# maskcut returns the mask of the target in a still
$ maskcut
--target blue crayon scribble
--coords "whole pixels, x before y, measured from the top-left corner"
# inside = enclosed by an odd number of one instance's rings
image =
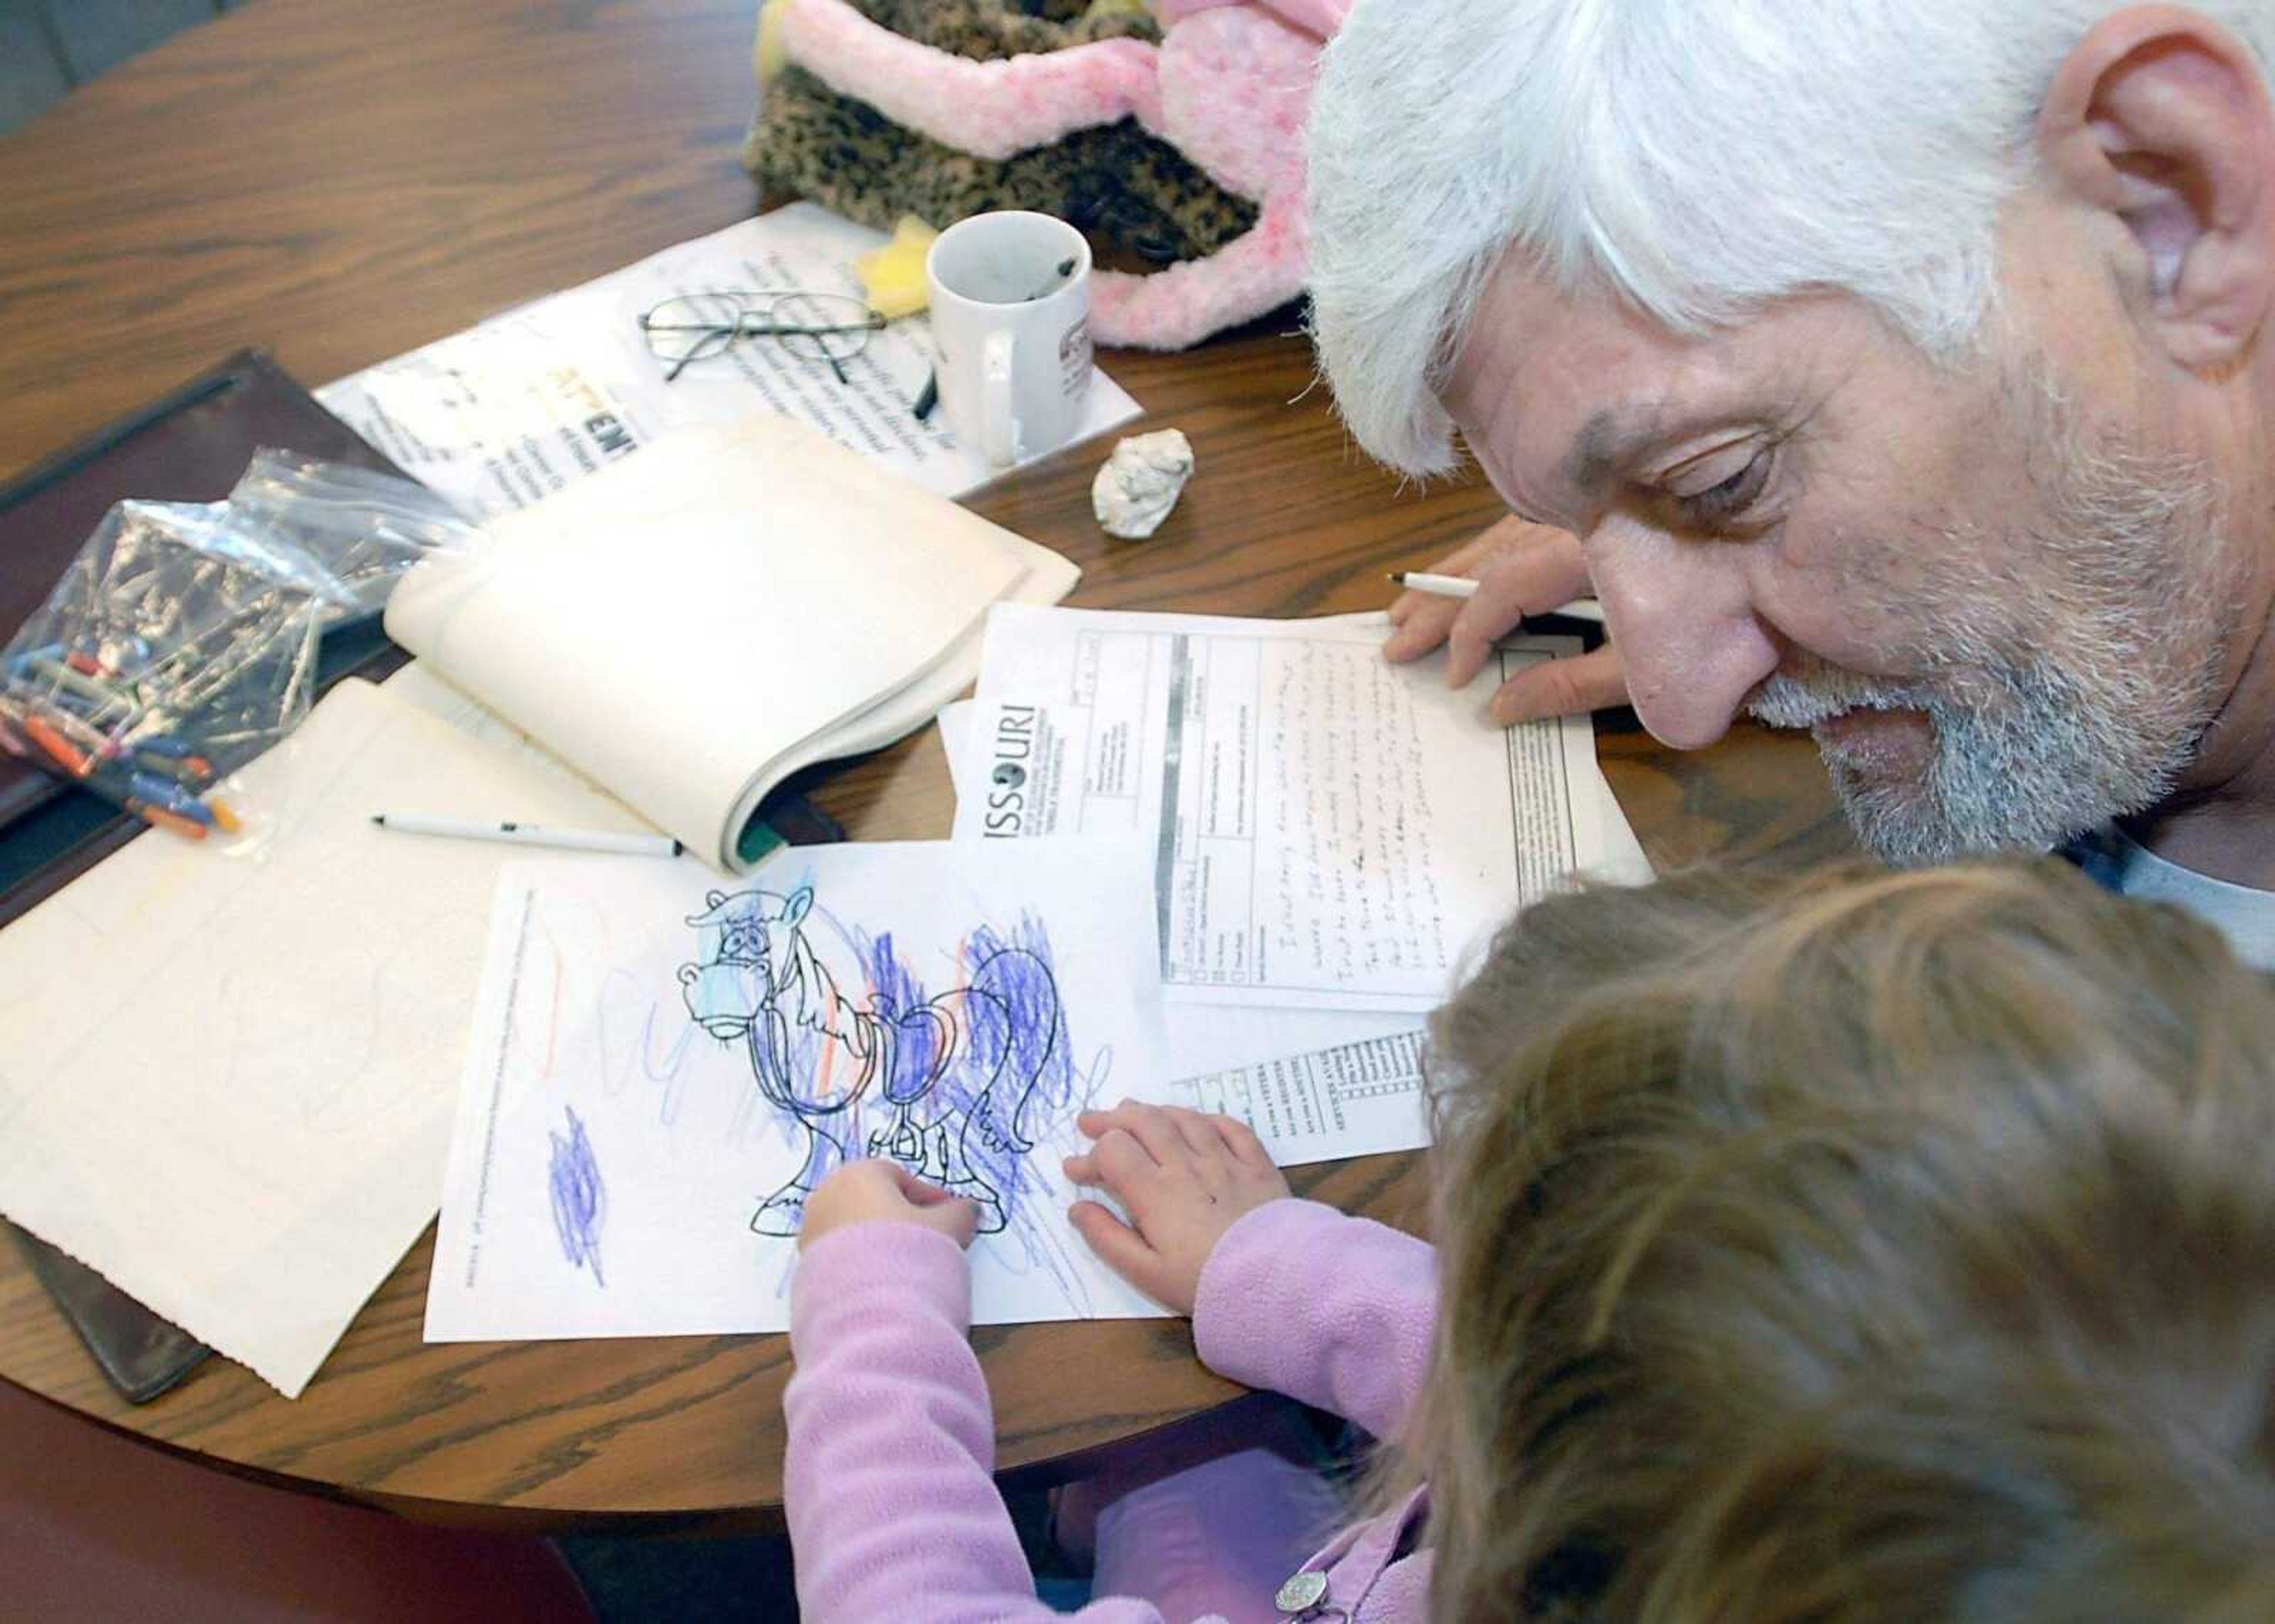
[[[717,1042],[744,1051],[759,1093],[801,1141],[798,1171],[756,1205],[750,1226],[760,1235],[795,1235],[812,1190],[840,1162],[883,1155],[978,1205],[981,1233],[1017,1232],[1030,1257],[1065,1280],[1072,1272],[1059,1246],[1039,1243],[1029,1212],[1049,1185],[1030,1161],[1035,1122],[1061,1117],[1078,1087],[1047,927],[1024,915],[1006,932],[979,925],[955,955],[946,988],[933,992],[888,933],[850,929],[815,906],[811,885],[786,892],[709,893],[704,911],[687,919],[698,933],[697,956],[676,971],[690,1022]]]
[[[600,1232],[606,1217],[606,1194],[599,1168],[585,1126],[572,1107],[565,1107],[570,1130],[567,1137],[548,1130],[552,1147],[549,1176],[552,1212],[556,1232],[567,1260],[574,1267],[590,1267],[595,1282],[605,1288],[600,1250]]]

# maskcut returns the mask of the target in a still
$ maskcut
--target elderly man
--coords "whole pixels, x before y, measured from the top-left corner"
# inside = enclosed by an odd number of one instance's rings
[[[2275,0],[2128,7],[2085,0],[1359,0],[1322,70],[1311,135],[1315,324],[1325,367],[1352,432],[1378,457],[1418,474],[1453,468],[1455,429],[1513,513],[1445,565],[1479,577],[1472,601],[1402,600],[1391,658],[1449,644],[1453,680],[1474,678],[1492,638],[1592,582],[1616,644],[1508,684],[1490,702],[1502,721],[1630,699],[1654,735],[1681,749],[1712,744],[1739,714],[1813,732],[1862,842],[1896,862],[2075,842],[2122,889],[2173,896],[2214,918],[2260,962],[2275,962],[2275,142],[2264,64],[2275,49]]]

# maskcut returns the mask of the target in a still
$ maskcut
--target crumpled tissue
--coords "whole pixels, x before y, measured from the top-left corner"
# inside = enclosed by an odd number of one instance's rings
[[[1094,478],[1092,490],[1093,510],[1100,525],[1112,536],[1134,540],[1151,536],[1171,512],[1194,468],[1194,453],[1185,435],[1177,429],[1168,429],[1122,439]]]

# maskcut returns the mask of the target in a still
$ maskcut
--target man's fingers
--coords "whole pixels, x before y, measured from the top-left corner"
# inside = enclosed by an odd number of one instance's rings
[[[1583,655],[1538,662],[1518,673],[1500,687],[1488,704],[1493,721],[1505,726],[1542,718],[1583,713],[1626,704],[1629,697],[1621,658],[1616,645],[1606,644]]]
[[[1394,662],[1402,663],[1420,658],[1443,644],[1461,608],[1460,601],[1409,591],[1393,603],[1390,613],[1394,630],[1384,643],[1384,656]]]
[[[1075,1203],[1069,1211],[1071,1225],[1102,1261],[1129,1281],[1152,1295],[1160,1295],[1157,1287],[1160,1268],[1159,1256],[1138,1234],[1100,1204],[1086,1200]]]
[[[1480,573],[1478,593],[1460,606],[1447,634],[1448,685],[1460,689],[1473,680],[1490,657],[1493,643],[1517,627],[1526,613],[1544,613],[1570,600],[1587,586],[1587,577],[1576,540],[1563,533],[1533,526],[1526,542],[1508,551]]]
[[[1409,590],[1394,601],[1387,614],[1395,631],[1385,643],[1385,656],[1395,663],[1420,658],[1442,644],[1461,608],[1461,601]],[[1510,516],[1494,523],[1468,543],[1429,566],[1427,572],[1476,579],[1493,560],[1520,542],[1530,526]]]
[[[1475,577],[1497,556],[1523,544],[1541,528],[1511,514],[1504,514],[1468,542],[1431,566],[1428,572]]]

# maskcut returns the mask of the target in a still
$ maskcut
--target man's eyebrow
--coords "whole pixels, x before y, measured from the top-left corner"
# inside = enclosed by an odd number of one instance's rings
[[[1572,449],[1565,460],[1563,474],[1568,484],[1582,491],[1594,492],[1603,485],[1614,465],[1618,448],[1620,415],[1607,407],[1593,413],[1577,434]]]
[[[1577,434],[1561,471],[1568,486],[1586,495],[1598,495],[1617,472],[1633,465],[1656,447],[1673,444],[1735,419],[1729,404],[1697,402],[1693,409],[1674,415],[1656,407],[1636,412],[1606,407],[1591,415]]]

